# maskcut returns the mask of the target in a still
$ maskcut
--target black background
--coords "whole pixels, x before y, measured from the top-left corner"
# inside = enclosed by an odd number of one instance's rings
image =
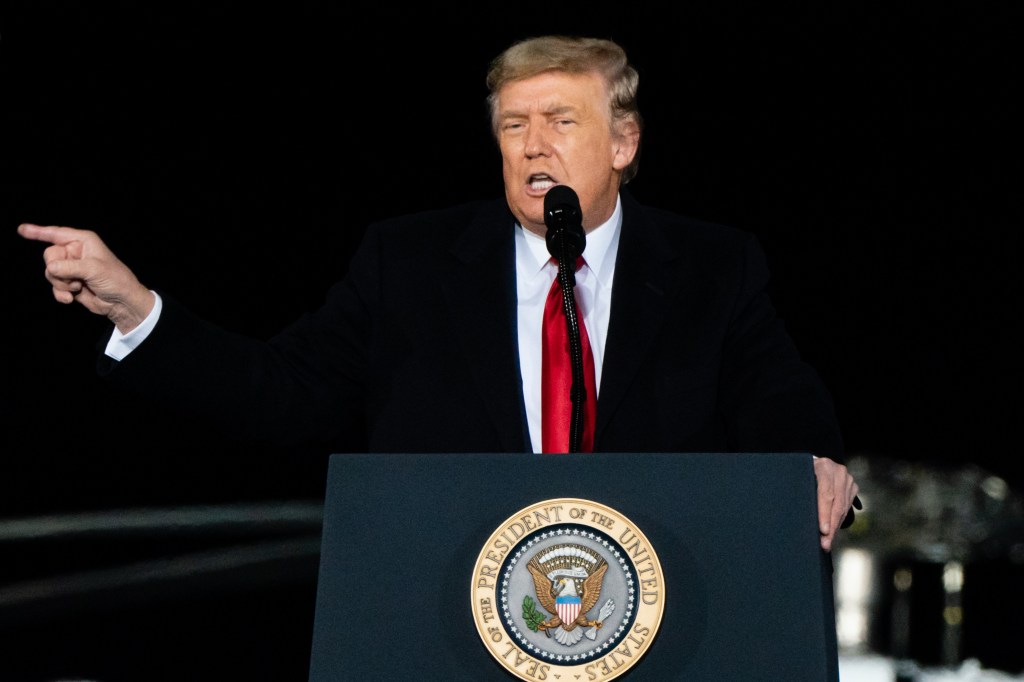
[[[1020,157],[1014,141],[1020,122],[1019,14],[1010,4],[945,3],[696,3],[512,5],[449,2],[409,7],[295,1],[287,3],[60,3],[6,3],[0,14],[2,235],[5,318],[3,396],[6,438],[0,462],[0,518],[136,507],[323,498],[327,453],[275,449],[228,441],[185,413],[169,414],[111,390],[94,373],[95,343],[106,336],[106,321],[54,302],[42,274],[41,244],[22,241],[14,231],[20,221],[95,229],[146,284],[165,289],[208,318],[236,330],[265,337],[318,303],[329,284],[342,275],[366,224],[377,218],[501,194],[500,160],[486,121],[484,77],[488,61],[514,39],[547,32],[611,37],[623,45],[641,74],[640,105],[646,122],[639,175],[629,188],[642,201],[754,232],[769,255],[773,300],[799,346],[833,391],[850,455],[905,460],[939,468],[980,465],[1019,489],[1024,483],[1019,444],[1021,374],[1017,267],[1021,244]],[[158,679],[143,667],[159,658],[166,672],[207,650],[215,662],[204,669],[266,679],[302,679],[307,661],[314,589],[308,575],[277,587],[189,607],[188,595],[148,613],[87,621],[44,623],[4,638],[25,678],[88,673],[104,679]],[[39,561],[57,563],[68,554],[58,548]],[[182,637],[173,655],[159,647]]]

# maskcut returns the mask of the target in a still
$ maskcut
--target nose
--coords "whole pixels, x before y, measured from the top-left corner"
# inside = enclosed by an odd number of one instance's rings
[[[538,157],[550,155],[550,146],[547,139],[547,132],[544,126],[535,125],[531,125],[527,133],[525,141],[525,153],[528,158],[532,159]]]

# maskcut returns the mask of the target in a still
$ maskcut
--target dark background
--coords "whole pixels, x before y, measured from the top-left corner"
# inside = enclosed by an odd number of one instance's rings
[[[802,351],[832,389],[850,455],[912,462],[939,470],[981,466],[1019,491],[1024,483],[1019,444],[1021,369],[1019,354],[1020,157],[1014,141],[1020,122],[1019,11],[983,3],[797,4],[748,3],[501,5],[442,3],[405,8],[389,3],[344,6],[340,3],[100,3],[91,7],[48,1],[6,3],[0,11],[0,163],[6,320],[2,393],[6,436],[0,461],[0,519],[140,508],[323,499],[327,453],[275,449],[227,440],[186,413],[172,414],[111,390],[94,373],[95,344],[108,334],[105,320],[54,302],[42,274],[42,246],[16,237],[20,221],[95,229],[146,284],[167,290],[208,318],[239,331],[266,337],[320,301],[329,284],[341,276],[366,224],[377,218],[501,194],[500,160],[486,118],[484,77],[488,61],[516,38],[559,32],[611,37],[623,45],[641,74],[640,105],[646,123],[639,176],[628,188],[642,201],[755,232],[768,254],[773,301]],[[307,671],[316,563],[305,560],[253,580],[118,601],[51,611],[22,609],[0,638],[0,679],[42,679],[76,675],[105,679],[302,679]],[[186,548],[179,536],[155,546],[0,540],[0,577],[16,581]],[[980,648],[986,663],[1024,667],[1009,651]],[[1007,583],[1019,586],[1017,569],[1006,569]]]

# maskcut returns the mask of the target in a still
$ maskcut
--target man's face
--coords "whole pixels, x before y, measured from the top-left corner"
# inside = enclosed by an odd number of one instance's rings
[[[636,152],[639,134],[636,124],[624,124],[616,135],[611,129],[608,94],[603,80],[597,73],[579,74],[548,72],[536,76],[506,84],[498,93],[498,138],[503,161],[503,171],[506,199],[513,213],[524,227],[542,236],[546,233],[543,209],[544,196],[550,187],[559,184],[569,185],[579,196],[585,229],[589,230],[601,224],[610,217],[615,207],[621,171],[628,166]]]

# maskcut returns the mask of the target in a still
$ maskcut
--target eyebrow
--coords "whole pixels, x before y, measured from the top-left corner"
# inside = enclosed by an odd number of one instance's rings
[[[577,111],[576,107],[569,105],[556,106],[543,110],[543,115],[548,116],[556,116]],[[502,112],[500,118],[503,120],[514,118],[523,118],[527,116],[525,112],[513,110]]]

